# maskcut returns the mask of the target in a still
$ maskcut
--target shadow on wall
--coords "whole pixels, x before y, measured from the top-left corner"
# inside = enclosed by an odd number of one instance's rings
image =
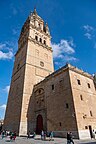
[[[34,114],[35,108],[35,102],[34,89],[30,98],[28,107],[27,116],[27,132],[29,132],[29,131],[33,133],[35,130],[36,132],[36,122],[35,124],[36,119],[35,112]]]
[[[43,88],[40,88],[43,86],[39,86],[41,87],[36,88],[36,92],[34,88],[33,87],[33,91],[29,101],[28,109],[27,114],[27,132],[31,131],[30,132],[32,133],[35,132],[38,134],[42,134],[41,133],[42,130],[47,131],[47,116],[45,100],[45,93]]]

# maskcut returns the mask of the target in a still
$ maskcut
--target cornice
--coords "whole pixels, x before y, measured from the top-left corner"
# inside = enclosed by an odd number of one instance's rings
[[[44,44],[39,42],[40,41],[37,41],[30,36],[28,38],[29,41],[35,42],[34,43],[39,45],[40,46],[41,46],[47,49],[48,50],[52,51],[53,53],[52,47],[50,47]]]
[[[35,86],[39,85],[39,84],[49,80],[49,79],[58,75],[65,71],[69,71],[70,70],[82,75],[89,78],[93,80],[94,79],[92,75],[83,71],[83,70],[78,69],[78,68],[73,66],[69,64],[66,64],[66,65],[56,71],[49,75],[43,80],[39,83],[38,82]]]
[[[92,75],[88,73],[83,71],[84,70],[79,69],[76,67],[69,64],[67,64],[67,65],[69,69],[70,70],[71,70],[77,73],[87,77],[93,80],[93,76]]]

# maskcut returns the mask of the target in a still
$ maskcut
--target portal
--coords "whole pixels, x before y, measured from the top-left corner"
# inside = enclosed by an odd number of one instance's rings
[[[41,132],[43,129],[43,120],[42,115],[38,115],[37,117],[36,126],[36,132],[37,134],[41,134]]]

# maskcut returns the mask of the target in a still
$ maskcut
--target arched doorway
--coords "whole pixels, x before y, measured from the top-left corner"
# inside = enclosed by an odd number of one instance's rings
[[[36,128],[36,133],[39,134],[40,134],[43,129],[43,120],[42,115],[38,115],[37,117]]]

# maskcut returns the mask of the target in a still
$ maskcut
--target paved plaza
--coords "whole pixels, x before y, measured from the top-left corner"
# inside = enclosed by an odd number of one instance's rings
[[[48,138],[46,141],[45,141],[38,139],[40,138],[32,139],[33,138],[28,139],[25,137],[17,137],[15,141],[11,141],[11,143],[8,138],[4,138],[3,141],[0,136],[0,144],[12,144],[10,143],[15,144],[67,144],[67,140],[64,138],[53,138],[55,139],[51,141],[50,142]],[[74,140],[75,144],[96,144],[96,140]]]

